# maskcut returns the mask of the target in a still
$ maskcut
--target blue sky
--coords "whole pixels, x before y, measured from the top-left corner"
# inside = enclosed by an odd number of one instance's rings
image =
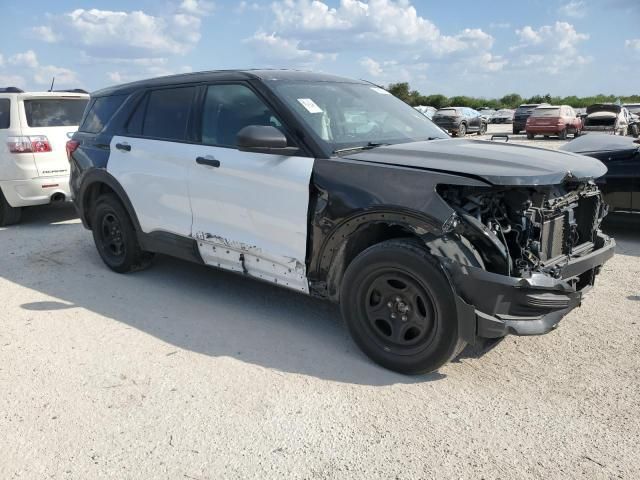
[[[640,93],[637,80],[640,61],[640,0],[458,0],[454,2],[427,0],[319,0],[244,1],[204,0],[82,1],[23,1],[4,4],[0,21],[0,85],[14,85],[30,89],[47,89],[54,74],[57,87],[82,87],[90,90],[137,79],[182,72],[216,69],[277,67],[321,71],[370,80],[381,85],[404,80],[425,94],[438,93],[498,97],[511,92],[529,95],[548,92],[554,95],[625,94]]]

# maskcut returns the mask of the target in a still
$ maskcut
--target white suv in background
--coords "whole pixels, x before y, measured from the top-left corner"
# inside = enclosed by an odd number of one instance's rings
[[[0,88],[0,227],[20,222],[21,207],[46,204],[69,199],[69,167],[66,151],[66,142],[77,129],[89,98],[88,94],[81,90],[42,92],[26,92],[14,87]]]

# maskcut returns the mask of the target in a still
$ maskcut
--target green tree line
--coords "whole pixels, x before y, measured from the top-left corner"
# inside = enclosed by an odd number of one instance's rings
[[[394,95],[412,106],[424,105],[439,108],[453,106],[468,107],[476,109],[483,107],[487,107],[495,109],[504,108],[515,108],[521,104],[536,103],[547,103],[555,105],[569,105],[575,108],[585,107],[598,103],[613,103],[619,100],[623,103],[640,103],[640,95],[625,96],[607,95],[602,94],[586,97],[569,96],[565,97],[547,95],[536,95],[527,98],[515,93],[507,94],[500,98],[491,99],[465,96],[456,96],[450,97],[440,94],[424,95],[416,90],[412,90],[407,82],[389,84],[387,90]]]

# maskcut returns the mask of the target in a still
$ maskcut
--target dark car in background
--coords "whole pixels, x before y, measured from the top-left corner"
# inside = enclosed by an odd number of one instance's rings
[[[434,123],[444,130],[451,133],[454,136],[464,136],[468,133],[477,133],[479,136],[485,134],[487,130],[487,120],[477,111],[473,109],[465,107],[447,107],[439,110],[435,113],[432,119]]]
[[[545,106],[549,104],[544,103],[542,104],[525,104],[521,105],[516,109],[513,120],[513,134],[518,134],[525,129],[527,119],[536,108],[540,106]]]
[[[609,205],[610,213],[629,214],[636,214],[640,220],[640,145],[633,138],[594,133],[570,142],[563,146],[560,150],[581,154],[598,159],[605,164],[608,170],[605,175],[596,180],[603,194],[605,202]]]

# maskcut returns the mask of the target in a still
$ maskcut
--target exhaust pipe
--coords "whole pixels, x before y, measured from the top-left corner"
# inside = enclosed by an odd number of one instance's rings
[[[59,192],[52,195],[51,199],[51,203],[53,203],[64,202],[66,198],[65,195],[65,194]]]

